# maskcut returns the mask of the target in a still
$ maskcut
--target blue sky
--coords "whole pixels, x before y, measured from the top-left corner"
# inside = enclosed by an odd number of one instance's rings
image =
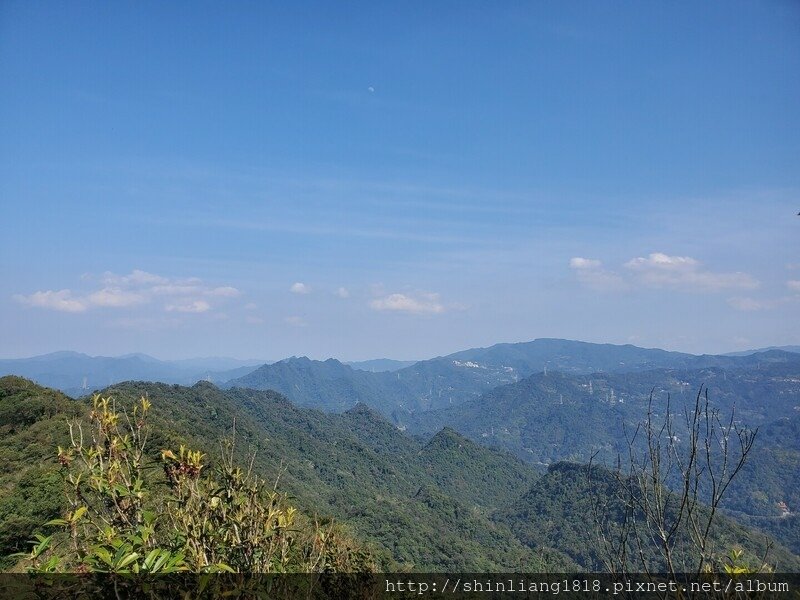
[[[709,353],[800,341],[800,5],[794,2],[571,2],[304,3],[14,2],[0,3],[0,240],[0,355],[12,358],[68,348],[100,355],[139,351],[165,358],[212,355],[275,359],[294,354],[322,358],[421,358],[494,342],[558,337]]]

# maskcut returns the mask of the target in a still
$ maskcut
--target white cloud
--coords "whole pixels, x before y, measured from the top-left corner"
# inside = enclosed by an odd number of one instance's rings
[[[240,296],[242,292],[231,286],[209,286],[198,278],[180,278],[172,279],[137,269],[126,275],[120,275],[110,272],[103,273],[99,279],[103,286],[98,289],[88,290],[79,296],[68,289],[57,291],[38,291],[30,295],[16,295],[15,299],[24,304],[46,309],[76,313],[95,308],[123,309],[151,303],[157,299],[162,299],[164,310],[168,312],[199,313],[206,312],[228,299]],[[87,281],[93,280],[92,276],[83,275],[80,280]]]
[[[203,313],[208,311],[212,308],[209,303],[203,300],[195,300],[191,302],[170,304],[165,305],[165,310],[169,312],[192,313]]]
[[[718,273],[704,269],[699,261],[689,256],[673,256],[656,252],[644,257],[633,258],[624,264],[628,274],[627,276],[603,268],[601,261],[582,257],[573,257],[570,261],[570,268],[574,270],[579,281],[588,288],[603,291],[621,291],[635,286],[657,288],[665,288],[684,291],[700,291],[711,292],[729,289],[756,289],[760,283],[749,274],[741,272]]]
[[[259,306],[255,303],[252,302],[245,304],[243,308],[246,310],[256,310],[258,307]]]
[[[655,268],[673,271],[678,270],[694,269],[699,264],[696,260],[690,257],[671,256],[661,253],[651,253],[647,258],[639,257],[632,259],[625,264],[626,268],[637,269],[642,269]]]
[[[301,282],[295,282],[290,288],[290,292],[298,294],[307,294],[311,292],[311,287]]]
[[[231,298],[240,296],[241,292],[237,289],[233,287],[229,286],[221,286],[206,291],[205,295],[209,296],[224,297]]]
[[[690,291],[718,291],[726,289],[753,289],[759,287],[759,282],[747,273],[740,272],[724,273],[717,273],[705,270],[696,259],[685,256],[670,256],[663,253],[651,253],[647,258],[637,257],[625,263],[625,267],[636,277],[638,283],[647,287],[676,289]]]
[[[256,325],[261,325],[265,323],[264,319],[256,316],[251,315],[247,315],[245,318],[245,322],[249,324]]]
[[[340,287],[336,290],[335,295],[342,299],[349,298],[350,294],[346,287]]]
[[[728,304],[737,310],[748,312],[763,310],[771,307],[768,303],[748,297],[734,297],[728,299]]]
[[[370,306],[375,310],[382,311],[389,311],[402,312],[414,314],[439,314],[444,312],[445,308],[439,301],[439,294],[427,293],[419,294],[415,297],[406,294],[394,293],[370,302]]]
[[[779,297],[757,299],[749,297],[733,297],[728,299],[729,305],[738,310],[745,311],[750,311],[771,310],[789,304],[794,304],[800,300],[800,295],[786,295]],[[800,281],[796,280],[790,280],[786,282],[787,286],[791,291],[796,293],[800,292]]]
[[[204,287],[194,280],[185,280],[181,281],[169,282],[150,287],[149,290],[152,294],[163,296],[175,296],[186,295],[201,294],[207,291]]]
[[[574,257],[570,259],[570,267],[574,269],[591,269],[598,268],[602,265],[601,261],[594,259],[589,259],[581,257]]]
[[[64,289],[59,291],[39,291],[27,296],[18,294],[14,296],[17,301],[29,306],[65,312],[69,312],[73,313],[84,312],[87,308],[86,302],[82,299],[72,297],[72,292],[68,289]]]
[[[143,286],[160,284],[164,284],[169,281],[167,278],[143,271],[135,268],[131,273],[125,276],[117,275],[111,272],[104,272],[102,279],[107,285],[118,286]]]
[[[795,302],[797,299],[790,296],[768,299],[757,299],[749,297],[733,297],[728,299],[728,304],[737,310],[746,311],[752,311],[771,310],[787,304]]]
[[[105,307],[125,307],[132,306],[146,302],[146,298],[142,295],[138,293],[123,290],[117,287],[107,287],[87,295],[87,299],[90,304],[94,306]]]
[[[586,287],[599,291],[620,291],[628,288],[628,286],[622,277],[616,273],[603,269],[601,261],[594,259],[589,259],[581,257],[574,257],[570,259],[570,268],[576,271],[576,275],[579,281]]]
[[[290,316],[283,319],[287,324],[298,327],[303,327],[307,326],[307,322],[302,317],[298,316]]]
[[[167,329],[177,329],[181,327],[183,323],[180,317],[174,316],[145,317],[121,317],[113,319],[107,323],[108,326],[116,328],[140,331],[157,331]]]

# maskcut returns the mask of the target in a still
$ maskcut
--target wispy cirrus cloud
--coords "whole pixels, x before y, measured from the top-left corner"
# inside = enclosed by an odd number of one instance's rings
[[[284,319],[284,322],[292,326],[297,327],[306,327],[308,324],[306,320],[301,316],[293,315],[294,316],[289,316]]]
[[[604,269],[600,260],[581,257],[573,257],[570,261],[570,268],[574,270],[579,281],[586,287],[599,291],[618,291],[626,289],[629,287],[621,276],[613,272]]]
[[[129,275],[119,275],[109,271],[102,274],[101,278],[103,282],[110,286],[136,287],[139,286],[154,286],[160,284],[166,284],[171,281],[167,278],[138,269],[134,269]],[[92,278],[88,274],[85,278]]]
[[[165,305],[165,310],[168,312],[191,313],[202,313],[207,312],[211,309],[211,305],[206,300],[189,300],[187,301],[179,302]]]
[[[728,304],[735,309],[744,312],[752,312],[766,310],[776,307],[781,302],[757,299],[750,297],[732,297],[727,300]]]
[[[22,304],[29,306],[63,312],[78,313],[86,311],[88,306],[84,299],[73,297],[71,290],[67,289],[63,289],[58,291],[49,290],[45,291],[38,291],[28,295],[17,294],[13,298]]]
[[[800,280],[787,280],[786,286],[792,294],[769,298],[759,298],[736,296],[728,299],[728,304],[737,310],[749,312],[770,310],[775,309],[787,304],[797,303],[800,299]]]
[[[70,289],[37,291],[30,294],[16,294],[13,298],[23,305],[62,312],[73,313],[80,313],[95,309],[125,309],[147,304],[161,304],[161,308],[166,312],[189,313],[203,313],[212,310],[216,304],[242,295],[237,288],[230,286],[210,286],[198,278],[169,278],[137,269],[126,275],[120,275],[109,272],[104,273],[96,280],[100,288],[76,293]],[[92,280],[92,276],[84,276],[82,280]]]
[[[637,257],[625,263],[624,267],[634,274],[640,284],[650,287],[697,291],[707,291],[711,292],[732,289],[754,289],[759,286],[759,282],[749,274],[742,272],[713,272],[706,269],[696,259],[686,256],[672,256],[660,252],[650,254],[646,257]]]
[[[138,305],[147,302],[146,296],[141,293],[127,290],[117,287],[106,287],[90,294],[85,298],[91,306],[119,308]]]
[[[440,301],[440,295],[436,293],[431,293],[423,292],[413,295],[409,294],[397,293],[390,294],[380,298],[375,299],[370,302],[370,306],[373,310],[380,311],[388,311],[415,314],[440,314],[445,312],[445,307]]]
[[[656,252],[644,257],[634,257],[623,264],[625,271],[619,272],[605,269],[599,260],[580,257],[575,257],[570,260],[570,268],[575,271],[577,279],[585,286],[595,290],[616,291],[637,288],[671,289],[677,291],[708,292],[717,292],[729,290],[751,290],[759,287],[760,282],[749,274],[742,272],[715,272],[704,268],[701,262],[689,256],[672,256],[664,253]]]

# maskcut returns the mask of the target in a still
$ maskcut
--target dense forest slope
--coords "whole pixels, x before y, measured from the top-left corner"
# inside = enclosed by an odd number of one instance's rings
[[[21,377],[1,377],[0,382],[0,568],[8,564],[2,557],[12,552],[23,549],[33,530],[45,522],[57,516],[63,504],[63,485],[54,461],[56,445],[66,445],[68,438],[66,421],[84,414],[85,406],[69,398],[60,392],[41,387]]]
[[[610,502],[602,517],[604,528],[608,529],[621,526],[624,510],[619,481],[605,468],[565,462],[550,465],[546,474],[540,479],[511,507],[498,511],[494,519],[512,526],[523,543],[532,548],[552,548],[563,553],[582,568],[591,571],[603,571],[606,560],[603,547],[592,534],[596,528],[593,505],[598,497],[604,502]],[[714,524],[710,545],[717,556],[725,556],[734,547],[746,550],[745,560],[752,565],[758,565],[763,556],[768,556],[768,563],[778,571],[797,571],[800,567],[800,558],[779,545],[771,547],[770,537],[748,529],[726,516],[719,516]],[[685,531],[679,531],[676,546],[677,571],[690,572],[696,567],[697,552]],[[646,529],[642,528],[638,530],[650,565],[658,571],[666,571],[666,566],[656,547],[642,534]],[[638,571],[638,544],[630,541],[630,560],[626,569]],[[636,517],[639,523],[645,523],[643,516],[637,513]]]
[[[455,495],[448,495],[448,486],[436,483],[452,477],[450,470],[458,461],[449,448],[419,442],[403,434],[373,411],[361,405],[346,414],[334,415],[298,408],[276,393],[239,390],[224,392],[205,382],[188,387],[146,383],[127,383],[105,390],[123,406],[144,394],[152,401],[150,445],[154,452],[184,444],[203,449],[213,459],[218,441],[235,427],[240,462],[246,464],[249,450],[255,450],[254,469],[269,480],[277,481],[305,509],[345,522],[359,538],[371,545],[385,568],[492,570],[515,569],[521,564],[538,569],[536,555],[519,543],[507,527],[493,522],[485,515],[496,507],[510,503],[535,477],[534,471],[519,460],[461,439],[469,469],[449,486]],[[19,378],[3,378],[3,452],[6,457],[0,500],[1,530],[6,532],[2,555],[21,549],[35,527],[58,513],[60,498],[54,446],[66,436],[66,419],[89,412],[86,400],[73,400]],[[44,497],[48,502],[22,513],[19,507],[27,496]],[[21,465],[37,476],[22,486]],[[31,415],[25,420],[9,418],[12,412]],[[482,487],[488,472],[495,488]]]
[[[800,357],[791,361],[760,364],[753,368],[661,369],[628,373],[597,373],[590,375],[571,375],[558,372],[538,373],[513,384],[498,387],[477,398],[453,407],[413,416],[406,422],[416,431],[431,433],[447,425],[470,436],[508,449],[534,462],[546,463],[564,459],[587,460],[596,451],[607,451],[607,458],[615,458],[622,432],[621,423],[635,426],[646,415],[651,394],[656,415],[665,411],[669,399],[674,413],[693,403],[699,389],[706,389],[714,407],[726,414],[735,408],[737,419],[754,428],[797,416],[800,403]],[[766,436],[776,443],[793,438],[791,429],[781,430],[775,425]]]
[[[392,372],[369,372],[356,370],[334,359],[319,361],[295,357],[267,365],[225,383],[223,387],[244,387],[254,389],[274,389],[299,405],[340,412],[361,401],[377,409],[396,423],[402,424],[412,415],[433,410],[445,409],[471,401],[499,386],[517,382],[536,373],[555,372],[571,375],[602,373],[641,373],[664,369],[681,371],[757,369],[774,365],[799,365],[799,355],[776,350],[745,356],[692,355],[653,349],[561,340],[542,339],[518,344],[499,344],[488,348],[467,350],[443,357],[422,361]]]
[[[499,387],[476,399],[451,408],[413,416],[406,422],[412,431],[429,435],[446,425],[481,443],[510,451],[522,459],[541,466],[564,460],[587,462],[591,457],[611,465],[619,454],[627,454],[626,427],[629,435],[646,419],[652,391],[654,418],[664,415],[669,400],[672,412],[679,415],[694,402],[698,390],[703,386],[713,406],[727,416],[735,409],[737,422],[758,431],[754,448],[744,468],[732,485],[724,507],[733,512],[759,518],[741,520],[764,527],[798,551],[795,519],[784,521],[783,503],[795,514],[800,506],[800,431],[800,362],[795,361],[763,363],[750,369],[667,369],[630,373],[571,375],[554,372],[536,374],[516,383]]]
[[[342,413],[332,414],[296,406],[275,392],[240,389],[222,390],[206,382],[189,387],[128,381],[103,391],[123,407],[145,394],[151,401],[151,436],[148,443],[153,453],[183,444],[204,450],[212,464],[219,457],[218,441],[236,431],[237,460],[244,465],[254,451],[253,471],[278,485],[305,511],[342,522],[355,537],[371,548],[381,569],[484,571],[566,570],[593,567],[592,550],[596,542],[585,528],[586,516],[580,476],[556,479],[552,468],[542,479],[535,466],[498,448],[484,447],[448,426],[423,439],[409,436],[363,402]],[[17,377],[0,378],[0,452],[4,458],[0,494],[0,556],[25,548],[25,541],[40,524],[59,513],[62,501],[54,446],[66,442],[66,421],[87,415],[90,405],[87,398],[75,400]],[[719,545],[737,542],[754,549],[762,544],[752,531],[739,528]],[[790,565],[791,556],[780,548],[780,559]]]

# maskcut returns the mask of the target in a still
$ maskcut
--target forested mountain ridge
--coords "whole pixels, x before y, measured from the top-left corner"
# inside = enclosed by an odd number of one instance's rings
[[[800,356],[790,355],[795,359],[759,363],[750,368],[725,369],[717,367],[694,369],[660,369],[622,373],[596,373],[589,375],[576,375],[557,372],[537,373],[515,383],[496,387],[480,397],[456,406],[416,415],[406,422],[413,430],[430,433],[448,425],[476,439],[482,439],[518,452],[525,448],[529,459],[541,462],[568,459],[562,452],[595,452],[598,439],[612,440],[618,437],[618,422],[627,422],[634,425],[642,418],[652,394],[656,411],[665,406],[669,397],[673,406],[680,408],[692,402],[700,387],[706,389],[715,406],[726,412],[735,408],[737,417],[753,428],[782,418],[796,416],[800,405]],[[538,427],[557,428],[570,424],[570,431],[563,431],[564,442],[553,440],[555,450],[545,451],[533,444],[523,444],[525,440],[542,441]],[[583,412],[590,421],[594,413],[603,421],[592,425],[575,420],[568,415]]]
[[[345,363],[353,369],[374,372],[392,372],[413,365],[416,361],[404,361],[382,358],[384,359],[373,359],[361,361],[349,361]]]
[[[512,502],[521,487],[536,478],[534,470],[518,460],[463,440],[468,449],[470,467],[483,474],[491,471],[501,484],[492,489],[477,489],[483,479],[470,480],[470,469],[465,469],[454,488],[466,494],[467,501],[448,494],[445,487],[436,483],[453,464],[452,455],[440,460],[438,450],[403,434],[373,411],[364,407],[334,415],[296,407],[277,393],[246,390],[222,391],[207,382],[190,387],[129,381],[103,391],[123,407],[145,394],[152,403],[150,447],[156,456],[162,448],[175,448],[182,444],[205,451],[213,463],[218,455],[218,440],[230,433],[235,423],[239,462],[247,465],[249,450],[255,450],[254,469],[269,481],[275,481],[306,510],[342,521],[373,550],[383,568],[491,570],[509,570],[521,564],[540,569],[537,556],[519,543],[506,526],[492,522],[486,515],[492,508]],[[66,420],[88,412],[87,399],[73,400],[19,378],[0,378],[1,383],[18,405],[22,393],[33,407],[48,404],[51,397],[60,398],[61,405],[39,413],[12,430],[4,419],[4,446],[14,451],[3,475],[0,513],[5,515],[0,531],[14,530],[0,551],[3,555],[23,549],[33,530],[55,515],[62,500],[55,456],[55,443],[65,443]],[[16,506],[22,497],[39,496],[45,488],[52,502],[41,510],[34,506],[24,523]],[[27,461],[32,462],[45,480],[32,479],[30,485],[17,485],[19,469]],[[505,457],[508,467],[498,472],[498,457]],[[490,466],[481,467],[481,456],[485,455]],[[43,437],[30,439],[40,431],[49,432]]]
[[[734,368],[751,366],[761,362],[780,362],[796,359],[790,352],[774,348],[751,352],[744,355],[697,355],[654,348],[644,348],[632,345],[603,344],[552,338],[540,338],[529,342],[511,343],[500,343],[484,348],[475,348],[457,352],[441,358],[460,361],[472,361],[486,365],[511,367],[524,377],[547,369],[566,373],[627,372],[667,368],[691,368],[724,367]],[[748,356],[749,360],[739,360]]]
[[[447,425],[473,440],[509,451],[524,460],[543,466],[560,461],[588,462],[591,458],[609,464],[628,452],[627,437],[631,435],[647,416],[651,394],[653,416],[664,416],[669,401],[671,411],[680,417],[687,406],[692,406],[699,390],[706,390],[712,406],[725,416],[734,411],[737,422],[759,431],[750,457],[731,487],[729,496],[723,506],[729,510],[764,519],[740,519],[745,522],[766,524],[768,531],[778,531],[781,540],[798,550],[796,527],[768,521],[783,515],[782,502],[794,513],[800,505],[800,477],[786,475],[800,473],[800,358],[793,361],[762,363],[748,369],[667,369],[630,373],[600,373],[589,375],[568,375],[556,372],[538,373],[516,383],[496,388],[481,397],[447,409],[412,416],[406,423],[411,431],[428,435]]]
[[[408,414],[451,406],[477,397],[493,388],[546,370],[577,374],[597,372],[628,372],[660,368],[743,368],[761,363],[791,360],[791,354],[778,350],[740,356],[695,355],[626,345],[599,344],[559,339],[538,339],[529,342],[496,344],[487,348],[474,348],[414,363],[381,359],[346,365],[334,359],[318,361],[295,357],[269,364],[225,358],[161,360],[142,354],[132,354],[116,357],[89,356],[75,352],[60,352],[24,359],[0,359],[0,373],[27,377],[42,385],[54,387],[74,396],[83,395],[124,380],[142,380],[189,385],[200,380],[232,386],[279,390],[297,404],[341,412],[362,400],[399,423]]]
[[[296,406],[275,392],[240,389],[221,390],[205,381],[190,387],[129,381],[104,390],[122,408],[145,394],[152,404],[150,446],[153,453],[183,444],[206,451],[210,465],[218,459],[217,442],[235,427],[239,462],[244,464],[254,450],[253,470],[289,493],[295,503],[312,513],[337,519],[372,549],[382,569],[479,571],[561,571],[588,567],[594,539],[584,530],[585,536],[532,536],[531,528],[544,531],[571,530],[587,520],[579,504],[562,503],[582,484],[560,479],[558,485],[540,477],[532,466],[500,450],[483,447],[450,428],[444,428],[428,439],[409,437],[368,405],[359,404],[344,413],[332,414]],[[0,484],[0,531],[14,530],[13,540],[6,535],[2,555],[22,549],[31,532],[58,512],[61,499],[53,445],[66,436],[65,420],[85,415],[90,405],[87,398],[74,400],[20,378],[0,378],[0,425],[5,433],[0,450],[9,457]],[[752,531],[734,527],[735,535],[720,541],[758,549],[761,543]],[[523,508],[532,504],[532,491],[561,507],[537,517]],[[25,521],[19,521],[18,503],[37,498],[50,499],[42,506],[32,503]],[[779,547],[776,557],[793,569],[795,558]],[[35,477],[25,477],[25,464],[37,470]]]
[[[514,344],[499,344],[491,347],[467,350],[443,357],[420,361],[408,367],[391,372],[368,372],[355,370],[334,359],[319,361],[295,357],[260,367],[244,376],[228,381],[223,387],[247,387],[255,389],[275,389],[300,405],[335,411],[346,410],[358,402],[363,402],[377,409],[398,424],[405,423],[409,415],[455,406],[475,399],[499,386],[513,383],[537,373],[551,371],[577,375],[602,372],[613,373],[634,373],[658,369],[677,369],[694,370],[710,368],[729,370],[752,368],[774,364],[797,364],[798,355],[777,350],[746,356],[691,355],[654,349],[549,339],[541,339],[530,342]]]
[[[793,353],[800,353],[800,345],[788,345],[784,346],[772,346],[756,349],[725,353],[725,356],[743,356],[766,352],[772,350],[776,350]]]
[[[544,476],[538,480],[512,506],[500,510],[494,516],[495,520],[508,524],[525,544],[533,548],[545,547],[554,549],[566,555],[585,571],[603,571],[606,550],[597,537],[598,517],[602,520],[602,527],[610,529],[620,526],[624,518],[624,494],[620,494],[620,482],[610,471],[602,467],[559,461],[550,466]],[[715,555],[724,556],[734,547],[746,550],[746,562],[758,565],[763,556],[769,556],[768,563],[778,571],[794,571],[800,568],[800,558],[779,545],[770,547],[773,541],[766,535],[750,530],[728,517],[720,515],[714,522],[710,544]],[[677,571],[690,572],[696,567],[696,550],[686,531],[681,531],[675,543]],[[666,570],[658,549],[643,540],[642,547],[648,555],[648,562],[657,572]],[[628,570],[637,571],[637,547],[632,543],[631,562],[627,565]],[[598,499],[609,504],[601,516],[596,514],[594,506]],[[641,513],[635,516],[640,523],[647,521]],[[593,543],[585,544],[586,538],[593,539]],[[639,534],[646,538],[642,529]]]
[[[226,382],[222,387],[239,387],[264,390],[273,389],[282,393],[299,405],[337,412],[346,410],[358,402],[363,402],[378,409],[385,415],[399,421],[404,415],[446,405],[464,398],[475,397],[484,391],[500,384],[515,381],[514,373],[505,369],[476,369],[469,365],[441,359],[419,362],[409,367],[390,372],[373,372],[357,370],[334,359],[316,361],[303,357],[293,357],[270,365],[265,365],[242,377]]]
[[[65,426],[66,420],[77,417],[85,412],[85,405],[70,398],[58,391],[41,387],[21,377],[7,376],[0,378],[0,568],[9,564],[3,559],[6,554],[23,549],[33,530],[58,515],[63,503],[63,483],[56,469],[54,457],[56,445],[67,445],[68,432]]]
[[[325,361],[313,361],[306,357],[292,357],[272,364],[262,366],[248,374],[225,383],[223,387],[237,387],[264,390],[273,390],[282,394],[300,406],[313,407],[336,412],[342,412],[361,402],[374,406],[384,406],[386,393],[382,385],[390,374],[357,370],[332,358]]]

